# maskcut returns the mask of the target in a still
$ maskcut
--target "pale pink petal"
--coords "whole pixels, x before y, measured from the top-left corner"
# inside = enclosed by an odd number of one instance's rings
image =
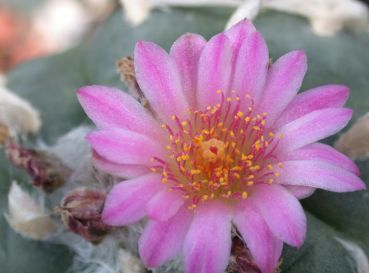
[[[94,85],[80,88],[77,92],[79,101],[86,113],[94,122],[99,128],[117,127],[130,130],[156,138],[162,136],[162,130],[159,123],[152,117],[149,112],[132,97],[120,90],[113,88],[102,86]]]
[[[240,97],[244,99],[246,94],[249,94],[255,102],[257,101],[262,89],[264,86],[268,69],[269,55],[267,46],[262,36],[259,32],[253,32],[242,45],[236,60],[232,90],[236,91]]]
[[[144,175],[150,173],[150,169],[146,167],[141,165],[136,165],[118,164],[111,162],[94,152],[93,155],[92,160],[92,164],[98,169],[102,171],[110,174],[117,177],[124,178],[132,178]]]
[[[231,221],[232,215],[225,203],[213,201],[200,206],[196,209],[194,218],[184,242],[183,252],[185,271],[187,273],[223,273],[228,265],[231,249]]]
[[[184,200],[180,193],[176,191],[169,191],[169,189],[164,189],[156,194],[150,201],[147,205],[147,213],[150,218],[160,221],[165,221],[167,220],[177,213],[177,212],[183,204]]]
[[[258,209],[272,232],[276,237],[293,246],[301,246],[304,240],[306,232],[306,218],[303,209],[298,200],[294,196],[281,186],[277,185],[267,185],[261,184],[255,186],[255,190],[250,194],[250,200]]]
[[[309,160],[322,161],[336,166],[344,169],[357,175],[361,174],[360,173],[359,169],[355,163],[349,158],[343,154],[339,152],[332,147],[328,145],[320,143],[314,143],[293,151],[279,157],[277,158],[282,161],[297,160]]]
[[[336,133],[346,126],[352,115],[352,110],[344,108],[325,108],[327,109],[317,110],[312,112],[285,125],[279,130],[278,135],[281,134],[282,138],[277,148],[281,151],[291,151],[320,140]]]
[[[159,157],[164,157],[165,151],[161,146],[149,137],[130,131],[116,128],[106,129],[90,133],[87,138],[93,149],[100,155],[113,163],[124,164],[136,164],[149,166],[153,163],[151,161],[154,156]]]
[[[195,109],[197,105],[196,95],[197,85],[198,66],[199,58],[203,48],[206,44],[206,40],[201,36],[196,34],[188,33],[183,35],[173,43],[170,51],[170,55],[174,60],[180,73],[182,88],[184,94],[187,99],[188,103],[191,108]]]
[[[228,30],[223,33],[228,37],[231,42],[233,48],[234,48],[235,52],[239,51],[242,45],[249,36],[252,33],[256,31],[255,27],[254,26],[250,20],[246,19],[244,19],[239,22],[233,26]]]
[[[278,265],[278,261],[281,255],[283,245],[282,241],[274,236],[267,225],[265,221],[258,211],[251,202],[245,202],[244,206],[239,210],[237,212],[233,220],[238,230],[241,234],[255,261],[262,273],[273,273]]]
[[[274,126],[277,128],[284,125],[313,111],[326,108],[331,108],[342,107],[347,100],[349,95],[349,90],[347,87],[339,85],[326,85],[309,90],[297,95],[295,99],[290,103],[286,109],[278,119]]]
[[[279,58],[271,67],[267,76],[267,81],[262,96],[259,106],[258,104],[256,109],[260,112],[266,112],[268,116],[267,122],[272,125],[274,121],[286,107],[295,96],[301,85],[307,69],[307,62],[305,53],[302,51],[293,51]]]
[[[283,167],[279,170],[280,176],[275,181],[280,184],[314,187],[336,192],[346,192],[366,189],[365,185],[359,177],[352,173],[333,165],[319,161],[311,160],[303,160],[297,161],[289,161],[283,162]]]
[[[163,188],[163,184],[161,182],[161,176],[157,174],[150,174],[133,179],[121,182],[113,187],[109,193],[105,202],[102,217],[104,223],[115,226],[126,225],[136,222],[146,215],[146,207],[147,203],[152,197],[156,193]]]
[[[185,118],[189,107],[186,99],[182,91],[181,82],[177,68],[174,62],[166,52],[156,44],[142,41],[136,44],[134,55],[136,75],[138,83],[149,102],[151,107],[155,110],[156,114],[165,122],[170,122],[172,115],[176,115],[180,118]]]
[[[191,223],[193,213],[185,207],[182,207],[175,216],[166,221],[160,221],[150,220],[145,229],[139,241],[139,250],[140,256],[146,267],[152,268],[160,265],[174,258],[180,253],[185,236]]]
[[[232,59],[233,53],[230,41],[225,35],[221,33],[213,37],[205,46],[201,54],[199,61],[197,95],[198,105],[200,109],[203,109],[210,105],[214,105],[221,101],[221,95],[217,93],[218,89],[222,91],[224,95],[227,95],[230,87],[230,82],[232,69]]]
[[[297,198],[299,199],[303,199],[308,197],[312,195],[315,192],[316,188],[309,187],[307,186],[293,186],[285,185],[284,187]]]

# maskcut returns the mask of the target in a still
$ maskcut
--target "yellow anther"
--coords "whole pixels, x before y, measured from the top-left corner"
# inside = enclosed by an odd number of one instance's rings
[[[271,178],[269,179],[268,180],[268,184],[272,184],[274,180]]]
[[[167,150],[171,150],[172,149],[170,145],[166,145],[166,148]]]
[[[237,115],[240,119],[241,118],[244,116],[244,113],[240,111],[237,113]]]
[[[161,179],[162,183],[165,183],[163,184],[167,183],[168,179],[167,178],[163,178]]]
[[[274,133],[273,132],[269,132],[269,135],[272,139],[274,137]]]
[[[279,177],[281,175],[277,172],[276,172],[273,174],[277,177]]]
[[[253,126],[253,128],[255,131],[259,131],[260,129],[260,127],[258,126]]]
[[[195,169],[193,169],[189,172],[193,175],[200,174],[201,172],[202,171]]]
[[[267,168],[270,170],[273,170],[273,165],[269,164],[268,166],[267,164]]]
[[[196,208],[198,206],[194,204],[192,204],[188,206],[188,209],[192,210]]]
[[[187,126],[188,124],[188,122],[187,121],[183,121],[181,122],[182,126]]]
[[[283,168],[283,163],[279,162],[281,163],[278,163],[278,167],[281,168]]]
[[[242,176],[238,173],[233,173],[233,176],[237,178],[238,179],[242,178],[240,177]]]
[[[218,89],[216,92],[217,94],[221,94],[222,92],[222,91]]]
[[[248,195],[248,193],[246,192],[242,192],[242,199],[247,199]]]
[[[247,185],[250,186],[254,185],[254,181],[249,181],[248,180]]]

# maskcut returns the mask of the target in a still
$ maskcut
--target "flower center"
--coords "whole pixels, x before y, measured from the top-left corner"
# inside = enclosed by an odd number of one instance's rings
[[[200,169],[205,170],[207,170],[211,168],[215,168],[216,166],[220,166],[222,165],[225,158],[226,146],[224,142],[215,138],[212,138],[202,143],[196,148],[195,155],[197,163]]]
[[[224,98],[223,93],[217,92],[222,98],[220,103],[214,106],[209,106],[204,110],[190,110],[188,120],[180,120],[177,116],[172,117],[173,123],[169,125],[165,123],[162,127],[168,131],[168,158],[152,158],[158,163],[153,167],[152,171],[161,173],[163,183],[167,184],[171,189],[181,192],[184,198],[188,200],[190,209],[194,209],[201,202],[213,199],[221,199],[228,202],[235,202],[248,197],[253,185],[263,183],[273,184],[274,177],[280,176],[276,168],[281,168],[282,164],[277,162],[274,152],[281,136],[275,137],[273,132],[266,128],[267,113],[256,114],[252,100],[248,95],[241,99],[237,96]]]

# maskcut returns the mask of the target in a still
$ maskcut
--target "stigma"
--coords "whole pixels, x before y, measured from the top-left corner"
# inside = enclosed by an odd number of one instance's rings
[[[256,113],[253,101],[248,95],[242,98],[238,96],[224,97],[222,91],[216,93],[221,96],[220,103],[213,106],[209,106],[202,110],[190,110],[187,120],[181,120],[176,116],[172,116],[172,125],[162,124],[168,135],[168,142],[165,146],[169,153],[167,158],[153,158],[156,163],[151,171],[161,173],[163,183],[168,185],[171,190],[179,191],[188,202],[188,209],[195,209],[199,203],[214,199],[220,199],[226,202],[234,203],[247,198],[252,192],[253,186],[257,184],[272,184],[275,178],[279,176],[278,169],[283,167],[274,154],[279,141],[282,136],[276,136],[267,126],[267,113]]]

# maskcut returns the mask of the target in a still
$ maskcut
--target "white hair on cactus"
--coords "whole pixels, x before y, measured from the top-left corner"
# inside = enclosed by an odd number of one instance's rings
[[[356,268],[358,273],[369,273],[369,262],[368,258],[362,248],[357,244],[351,241],[344,239],[336,237],[336,239],[348,252],[353,260],[354,260]]]
[[[38,203],[26,192],[20,187],[17,183],[13,182],[8,196],[8,212],[5,217],[11,227],[18,233],[28,238],[37,240],[41,240],[46,238],[52,234],[55,230],[56,226],[54,222],[51,218],[49,213],[44,207],[44,206]]]
[[[0,124],[7,126],[11,133],[37,133],[41,126],[41,121],[39,116],[39,112],[27,101],[12,92],[5,87],[5,80],[3,77],[0,81]]]
[[[93,244],[85,240],[81,237],[75,234],[67,232],[62,232],[50,238],[51,242],[63,244],[69,247],[75,254],[73,262],[67,273],[88,273],[92,272],[97,273],[144,273],[144,268],[137,255],[137,247],[139,234],[142,232],[142,224],[136,224],[116,231],[105,237],[103,241],[98,244]]]
[[[339,31],[345,28],[358,29],[368,29],[369,25],[369,12],[366,5],[357,0],[313,0],[309,1],[301,0],[244,0],[244,3],[235,11],[227,25],[228,28],[243,18],[247,18],[251,19],[255,18],[259,11],[266,9],[278,10],[284,12],[300,15],[307,18],[311,23],[314,33],[321,36],[333,36]]]

